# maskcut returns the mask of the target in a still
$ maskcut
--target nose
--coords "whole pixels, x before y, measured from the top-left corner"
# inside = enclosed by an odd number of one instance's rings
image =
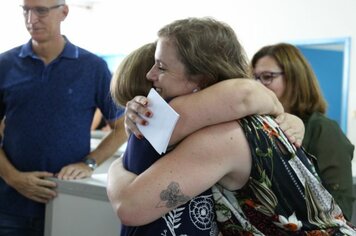
[[[157,80],[158,76],[157,75],[157,71],[156,73],[157,69],[156,71],[155,66],[154,64],[151,69],[147,72],[146,77],[149,81],[153,81]]]

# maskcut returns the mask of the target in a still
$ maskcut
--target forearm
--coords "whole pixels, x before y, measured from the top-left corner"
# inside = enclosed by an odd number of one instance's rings
[[[145,186],[142,186],[142,182],[138,176],[133,173],[126,170],[122,163],[122,158],[114,161],[110,167],[108,173],[107,194],[114,211],[122,224],[130,226],[138,226],[150,223],[166,213],[168,209],[154,207],[157,203],[159,199],[159,193],[155,194],[149,183],[153,184],[153,181],[143,181]],[[148,203],[148,206],[145,204]]]
[[[54,176],[50,173],[46,172],[35,171],[31,172],[20,172],[11,164],[7,158],[3,149],[0,149],[0,177],[3,178],[6,183],[14,189],[20,194],[27,198],[40,203],[48,203],[49,200],[53,199],[56,195],[55,189],[56,183],[46,179],[46,178]]]
[[[18,173],[18,172],[15,167],[11,164],[7,158],[5,153],[3,149],[1,147],[0,152],[0,177],[4,179],[5,182],[9,184],[11,182],[11,178],[15,177],[16,173]]]
[[[108,171],[107,186],[107,194],[114,211],[120,219],[120,215],[125,214],[125,208],[122,207],[122,205],[129,204],[125,200],[125,194],[124,190],[128,187],[128,185],[132,183],[137,176],[134,174],[126,170],[123,166],[122,161],[122,156],[112,163]],[[130,198],[126,199],[129,200]],[[126,208],[129,209],[130,207]],[[124,223],[126,222],[121,222]]]
[[[232,122],[223,124],[216,127],[208,127],[193,134],[185,139],[172,151],[157,161],[145,171],[138,176],[128,173],[118,165],[113,165],[110,169],[108,191],[111,200],[116,213],[124,225],[141,225],[149,223],[157,219],[173,209],[185,203],[192,198],[204,192],[230,172],[235,167],[241,168],[240,176],[234,181],[234,186],[230,185],[224,185],[235,189],[236,186],[240,187],[244,184],[242,181],[249,178],[240,177],[249,169],[246,160],[236,159],[238,156],[242,156],[240,141],[246,143],[244,135],[240,128],[240,134],[236,133],[237,122]]]
[[[278,115],[283,113],[283,108],[274,93],[259,83],[255,81],[247,79],[233,79],[221,82],[196,93],[176,98],[171,101],[170,105],[180,114],[180,118],[171,137],[170,144],[174,144],[178,142],[189,134],[203,127],[228,121],[235,120],[253,114],[265,114]]]
[[[118,149],[118,148],[126,142],[127,138],[123,122],[125,117],[121,117],[113,123],[111,123],[112,130],[110,132],[101,142],[97,147],[96,149],[91,152],[88,156],[89,156],[95,159],[95,161],[99,164],[103,162],[109,158],[114,155],[114,154]]]

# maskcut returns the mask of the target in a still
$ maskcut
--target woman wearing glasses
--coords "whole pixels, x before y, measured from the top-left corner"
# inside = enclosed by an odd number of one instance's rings
[[[327,105],[325,100],[319,87],[317,79],[311,67],[307,61],[296,47],[292,45],[284,43],[274,45],[266,46],[259,50],[252,58],[252,66],[254,77],[276,94],[286,111],[299,117],[304,121],[305,127],[305,136],[302,144],[306,151],[315,156],[320,177],[321,177],[323,184],[333,196],[341,208],[347,218],[350,220],[352,215],[352,207],[353,199],[351,159],[352,161],[354,147],[343,133],[336,122],[326,117],[325,114]]]

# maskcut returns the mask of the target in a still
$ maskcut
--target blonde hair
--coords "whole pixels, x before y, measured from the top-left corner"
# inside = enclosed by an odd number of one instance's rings
[[[152,87],[152,83],[146,79],[146,74],[151,68],[154,64],[154,55],[156,46],[155,43],[149,43],[135,50],[125,57],[118,67],[112,78],[110,91],[114,101],[119,105],[125,106],[127,102],[134,98],[135,96],[140,95],[147,96],[149,91]]]

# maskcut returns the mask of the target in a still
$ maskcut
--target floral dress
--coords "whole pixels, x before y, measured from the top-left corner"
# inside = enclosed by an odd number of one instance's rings
[[[219,227],[224,236],[233,235],[269,235],[273,236],[286,235],[356,235],[355,227],[346,222],[341,210],[327,190],[322,186],[312,163],[313,156],[306,153],[300,148],[296,148],[291,144],[271,117],[255,115],[239,120],[250,146],[252,159],[252,167],[249,181],[243,188],[235,191],[229,191],[221,186],[216,185],[212,188]]]

